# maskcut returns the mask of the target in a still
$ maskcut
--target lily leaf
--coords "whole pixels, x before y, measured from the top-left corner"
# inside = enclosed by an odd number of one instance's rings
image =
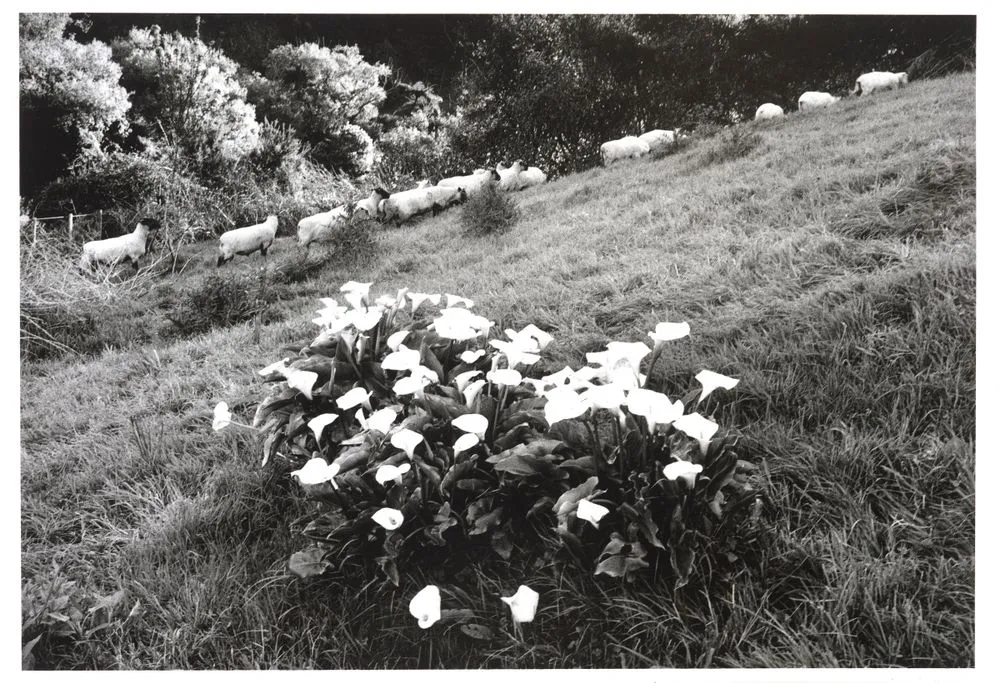
[[[330,567],[330,563],[324,559],[325,551],[321,548],[317,547],[313,547],[308,549],[294,553],[289,560],[288,567],[291,572],[302,578],[323,574]]]
[[[648,567],[649,565],[644,559],[628,555],[613,555],[600,562],[595,569],[594,575],[606,574],[615,577],[620,577],[628,575],[628,574]]]
[[[464,634],[477,640],[490,641],[495,637],[493,630],[486,626],[478,624],[462,624],[460,629]]]
[[[556,501],[552,508],[555,513],[560,524],[566,524],[569,512],[573,510],[581,499],[583,499],[592,494],[598,482],[598,477],[592,476],[580,485],[563,493]]]

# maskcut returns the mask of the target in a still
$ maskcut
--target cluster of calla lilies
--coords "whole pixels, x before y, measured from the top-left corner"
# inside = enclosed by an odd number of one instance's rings
[[[321,299],[323,307],[313,321],[322,329],[311,346],[315,348],[345,344],[358,368],[365,358],[378,363],[392,378],[391,391],[398,403],[374,410],[371,390],[359,385],[336,398],[337,411],[314,416],[306,422],[319,444],[323,431],[335,422],[354,417],[362,432],[379,432],[408,457],[406,462],[378,465],[374,481],[386,487],[399,484],[411,468],[415,450],[424,443],[424,435],[396,423],[401,414],[414,411],[412,397],[423,398],[427,388],[444,380],[442,369],[427,367],[420,349],[408,348],[406,341],[416,328],[417,311],[425,306],[440,307],[427,327],[449,345],[447,361],[454,367],[461,363],[472,366],[488,356],[490,370],[471,369],[453,376],[454,393],[470,412],[451,419],[459,435],[451,446],[452,457],[483,444],[489,450],[487,435],[510,391],[530,386],[536,396],[544,397],[544,418],[550,426],[605,411],[611,414],[619,442],[628,422],[623,407],[634,418],[643,418],[650,436],[671,426],[698,442],[703,456],[719,425],[696,412],[685,414],[682,400],[671,401],[664,393],[646,388],[647,375],[640,372],[640,363],[649,356],[647,372],[651,372],[666,345],[691,333],[687,322],[661,322],[649,334],[654,347],[642,342],[609,342],[605,351],[586,354],[587,365],[576,370],[569,367],[536,379],[522,374],[541,359],[541,352],[554,340],[551,335],[531,324],[518,331],[505,329],[506,338],[486,339],[496,323],[472,312],[473,301],[453,294],[436,295],[399,290],[396,294],[370,299],[370,284],[351,281],[340,288],[347,306],[332,298]],[[281,376],[288,386],[312,401],[319,374],[290,366],[287,358],[260,370],[261,377]],[[304,487],[329,483],[337,490],[341,466],[316,454],[292,474]],[[440,595],[436,586],[428,586],[413,597],[409,609],[425,629],[440,617]],[[533,620],[538,594],[523,585],[515,596],[502,599],[510,605],[516,622]],[[661,469],[666,480],[685,482],[692,490],[703,466],[679,458]],[[702,388],[697,405],[717,389],[733,389],[739,380],[704,369],[695,376]],[[575,517],[597,526],[609,510],[585,497],[575,502]],[[371,513],[372,522],[391,532],[404,524],[403,511],[385,506]],[[484,388],[499,399],[493,419],[476,411]],[[217,431],[234,423],[226,403],[216,405],[213,426]],[[392,331],[399,312],[409,312],[411,327]],[[356,435],[341,444],[358,443]]]

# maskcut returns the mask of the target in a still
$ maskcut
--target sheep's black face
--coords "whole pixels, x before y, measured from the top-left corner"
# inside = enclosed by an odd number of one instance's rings
[[[147,227],[151,231],[155,231],[159,230],[161,226],[160,221],[154,218],[143,218],[138,221],[138,223]]]
[[[390,195],[391,194],[384,189],[380,187],[375,189],[375,191],[381,198],[382,199],[387,199]]]

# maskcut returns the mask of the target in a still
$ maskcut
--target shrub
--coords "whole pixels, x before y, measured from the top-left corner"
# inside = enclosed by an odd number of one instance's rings
[[[520,218],[521,213],[517,203],[505,192],[501,190],[494,184],[489,184],[466,201],[461,212],[461,223],[463,227],[464,234],[468,236],[482,236],[506,233]]]
[[[212,274],[193,288],[178,294],[165,315],[174,326],[173,335],[188,336],[205,332],[213,328],[226,327],[248,321],[267,312],[269,304],[277,297],[269,283],[267,272],[263,269],[255,274],[240,273],[220,275]]]
[[[704,388],[675,401],[645,386],[638,368],[647,355],[649,376],[671,340],[687,335],[687,323],[657,325],[654,350],[642,343],[610,343],[606,352],[588,355],[588,361],[598,365],[536,378],[523,378],[553,337],[532,325],[487,342],[492,323],[446,296],[451,307],[432,313],[429,304],[439,297],[404,293],[370,299],[369,284],[349,282],[343,288],[349,307],[330,299],[316,320],[322,332],[297,356],[260,371],[274,385],[258,406],[252,423],[264,433],[264,464],[296,477],[313,506],[302,520],[302,534],[313,544],[290,557],[289,570],[300,576],[368,577],[377,571],[398,587],[402,571],[448,575],[497,557],[526,567],[562,561],[592,573],[631,580],[657,566],[673,575],[680,588],[694,572],[710,578],[716,565],[735,562],[741,549],[737,532],[756,494],[743,479],[733,436],[715,436],[718,425],[694,411],[716,387],[733,388],[738,380],[706,372],[697,375]],[[214,428],[223,429],[232,421],[226,404],[218,404]]]
[[[763,139],[761,135],[741,126],[736,126],[718,137],[717,141],[702,154],[699,165],[704,166],[731,161],[746,156],[761,143]]]

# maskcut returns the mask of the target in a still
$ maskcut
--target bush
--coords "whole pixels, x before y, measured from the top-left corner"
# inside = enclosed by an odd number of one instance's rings
[[[746,156],[761,143],[763,139],[761,135],[741,126],[737,126],[732,128],[727,132],[719,136],[715,143],[702,154],[699,165],[704,166],[731,161]]]
[[[180,293],[165,314],[174,327],[173,334],[180,336],[189,336],[205,332],[213,328],[230,326],[251,320],[266,313],[269,305],[276,299],[276,294],[270,285],[266,271],[262,270],[255,274],[239,273],[222,275],[212,274],[192,289]]]
[[[494,184],[489,184],[466,201],[461,212],[461,222],[464,234],[468,236],[480,236],[502,234],[508,231],[521,217],[520,209],[514,199]]]
[[[648,355],[648,376],[672,339],[688,334],[679,323],[651,349],[643,343],[613,343],[590,361],[601,365],[527,380],[522,377],[553,338],[533,325],[486,343],[492,322],[458,306],[433,314],[424,295],[369,297],[369,285],[351,282],[342,287],[350,308],[331,301],[318,320],[323,331],[295,360],[272,365],[267,379],[275,383],[257,408],[253,424],[264,433],[264,464],[298,478],[305,496],[315,504],[301,521],[303,534],[312,544],[290,558],[289,569],[301,577],[322,574],[365,580],[377,572],[398,587],[401,571],[446,576],[497,559],[527,567],[562,562],[590,573],[631,580],[657,566],[683,586],[695,572],[709,582],[718,565],[738,562],[744,513],[758,496],[739,473],[752,467],[738,460],[733,436],[716,436],[717,425],[693,411],[714,388],[735,386],[736,380],[711,373],[698,374],[705,391],[693,391],[672,403],[663,393],[639,387],[641,360]],[[216,430],[229,424],[228,408],[221,403],[216,410]]]

